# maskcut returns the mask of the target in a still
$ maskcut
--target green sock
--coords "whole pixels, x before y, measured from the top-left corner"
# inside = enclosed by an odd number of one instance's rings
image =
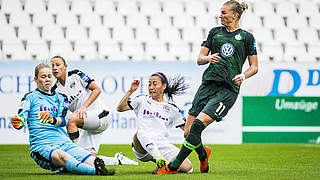
[[[201,142],[201,145],[197,148],[194,150],[197,152],[199,160],[202,161],[204,161],[205,160],[207,156],[206,151],[204,148],[203,144]]]
[[[201,145],[202,147],[201,138],[201,134],[205,127],[204,125],[200,120],[196,119],[193,123],[191,127],[190,131],[184,142],[180,151],[176,158],[171,162],[169,168],[172,170],[177,170],[180,166],[182,163],[194,149],[198,149]]]

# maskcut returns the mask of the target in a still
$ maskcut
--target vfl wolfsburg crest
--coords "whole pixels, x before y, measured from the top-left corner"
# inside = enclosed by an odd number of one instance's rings
[[[234,48],[232,44],[228,43],[224,43],[226,44],[223,44],[220,51],[221,51],[221,53],[224,57],[228,57],[232,56],[234,52]]]
[[[241,35],[239,34],[238,33],[235,37],[236,40],[241,40]]]

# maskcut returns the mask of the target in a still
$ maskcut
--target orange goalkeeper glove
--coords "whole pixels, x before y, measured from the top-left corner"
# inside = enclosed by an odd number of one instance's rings
[[[57,119],[53,117],[47,112],[40,112],[38,115],[38,119],[40,119],[40,122],[43,124],[49,123],[50,124],[55,125],[57,121]]]
[[[12,125],[14,128],[19,130],[20,129],[23,127],[24,119],[23,117],[17,116],[13,116],[10,120]]]

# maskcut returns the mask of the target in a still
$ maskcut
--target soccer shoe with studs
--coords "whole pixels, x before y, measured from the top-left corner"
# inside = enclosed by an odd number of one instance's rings
[[[177,174],[179,170],[179,169],[174,171],[170,170],[168,166],[168,165],[164,166],[162,168],[158,168],[158,169],[153,171],[153,174],[160,174],[158,175],[167,174]]]
[[[138,162],[134,161],[135,160],[130,159],[124,155],[123,154],[121,151],[120,153],[116,153],[115,156],[119,161],[119,165],[138,165]]]
[[[108,170],[105,166],[104,161],[98,157],[96,157],[95,161],[94,159],[94,164],[96,171],[96,175],[114,175],[115,173],[115,172],[112,168],[110,171],[110,169]]]
[[[209,164],[208,162],[211,151],[211,148],[208,146],[204,146],[204,148],[206,151],[207,156],[205,160],[204,161],[200,161],[200,169],[201,173],[208,173],[209,169]]]

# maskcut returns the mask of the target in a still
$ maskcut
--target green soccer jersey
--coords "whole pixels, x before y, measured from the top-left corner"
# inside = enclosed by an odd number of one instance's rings
[[[245,30],[239,29],[233,32],[227,32],[225,26],[217,27],[211,29],[207,38],[208,39],[201,44],[210,49],[211,54],[218,53],[221,58],[219,62],[215,64],[210,64],[203,74],[202,78],[202,82],[205,84],[209,83],[213,81],[221,83],[225,83],[226,87],[235,92],[239,94],[240,87],[234,84],[232,80],[237,74],[241,74],[243,65],[248,55],[256,55],[256,43],[253,35]]]

